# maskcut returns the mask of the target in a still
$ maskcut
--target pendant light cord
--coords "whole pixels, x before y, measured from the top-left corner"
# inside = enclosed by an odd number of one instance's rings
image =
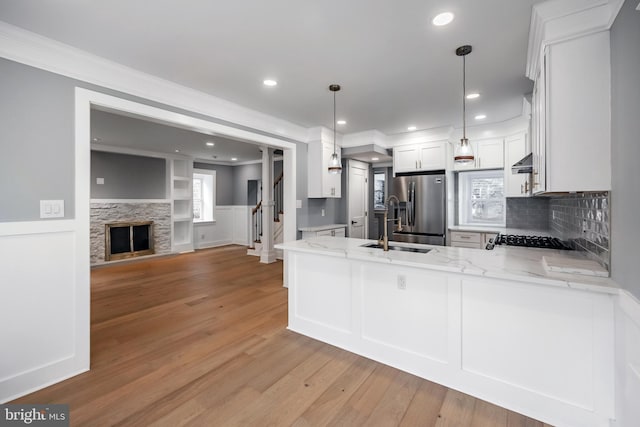
[[[334,90],[333,95],[333,154],[336,154],[336,93]]]
[[[463,55],[463,138],[466,139],[466,85],[466,55]]]

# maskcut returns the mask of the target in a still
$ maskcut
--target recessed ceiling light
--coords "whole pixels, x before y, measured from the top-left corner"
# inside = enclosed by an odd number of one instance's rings
[[[465,96],[467,97],[465,98],[470,99],[475,99],[479,97],[481,95],[478,93],[471,93]]]
[[[346,120],[337,120],[336,124],[337,123],[339,125],[345,125],[347,123]]]
[[[373,157],[372,156],[371,161],[377,161],[380,159],[377,157]]]
[[[278,84],[276,80],[270,79],[266,79],[263,81],[263,85],[272,87],[277,85]]]
[[[235,157],[232,157],[231,160],[232,161],[236,161],[239,160]]]
[[[434,17],[432,21],[433,25],[438,26],[443,26],[448,24],[453,21],[454,17],[454,14],[450,12],[439,13],[436,17]]]
[[[213,142],[206,142],[206,146],[207,146],[211,147],[215,145],[215,143]]]
[[[482,114],[478,114],[480,115],[476,115],[475,118],[477,120],[482,120],[486,118],[486,115]]]
[[[417,130],[417,127],[412,125],[413,126],[410,126],[406,129],[409,131],[413,131]]]

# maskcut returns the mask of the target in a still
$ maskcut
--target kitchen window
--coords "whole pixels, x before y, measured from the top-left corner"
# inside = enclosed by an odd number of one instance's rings
[[[499,225],[504,226],[505,222],[506,203],[504,192],[504,170],[487,170],[485,171],[480,171],[458,172],[458,220],[460,225]]]
[[[215,171],[203,170],[199,170],[193,173],[193,223],[206,222],[211,222],[215,221],[214,215],[215,203]]]

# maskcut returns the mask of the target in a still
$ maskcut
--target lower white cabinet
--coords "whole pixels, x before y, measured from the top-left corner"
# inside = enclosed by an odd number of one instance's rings
[[[303,239],[323,236],[340,237],[346,237],[345,229],[346,225],[341,225],[330,228],[315,227],[303,228],[301,230]]]
[[[483,232],[451,231],[450,236],[450,246],[455,247],[464,247],[469,248],[484,249],[488,243],[488,240],[496,236],[497,232]]]

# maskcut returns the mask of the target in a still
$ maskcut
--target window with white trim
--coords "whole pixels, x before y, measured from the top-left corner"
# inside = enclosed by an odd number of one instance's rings
[[[458,173],[458,215],[459,224],[464,225],[499,225],[504,226],[506,213],[506,201],[504,193],[504,170],[486,170],[484,171],[471,171]]]
[[[211,222],[215,221],[214,213],[215,209],[215,198],[216,172],[213,170],[195,169],[193,175],[193,223],[207,222]]]

